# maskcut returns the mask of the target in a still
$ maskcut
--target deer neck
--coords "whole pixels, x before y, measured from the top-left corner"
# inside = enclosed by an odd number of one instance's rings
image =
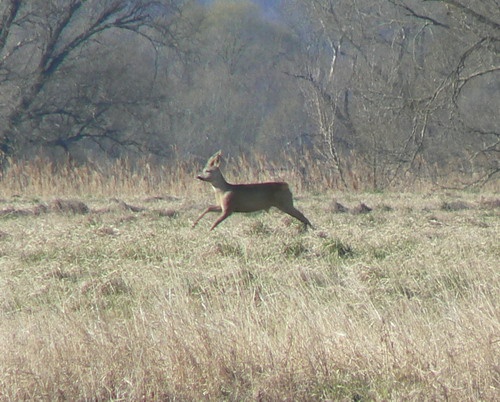
[[[220,171],[216,171],[218,172],[216,173],[211,181],[211,183],[216,193],[218,192],[222,192],[223,193],[229,191],[231,188],[231,184],[228,183]]]

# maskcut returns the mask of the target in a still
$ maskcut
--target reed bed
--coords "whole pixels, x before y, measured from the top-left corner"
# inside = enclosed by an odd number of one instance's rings
[[[160,162],[142,158],[131,159],[127,158],[98,163],[89,162],[82,164],[54,162],[49,158],[39,157],[29,160],[9,160],[0,175],[0,186],[3,196],[28,195],[47,197],[54,196],[87,196],[106,197],[115,195],[154,195],[162,191],[180,195],[197,194],[199,186],[194,178],[204,165],[205,159],[192,157],[184,158],[177,156],[170,161]],[[328,159],[321,158],[312,154],[299,155],[294,153],[284,153],[273,162],[261,155],[255,155],[250,159],[243,154],[225,158],[222,168],[227,178],[236,182],[285,181],[290,182],[296,191],[317,192],[344,190],[355,191],[381,191],[373,183],[377,181],[373,176],[372,168],[361,162],[359,158],[353,155],[345,161],[347,168],[344,174],[345,184],[341,180],[338,172]],[[418,171],[406,172],[402,177],[379,179],[386,191],[428,191],[434,188],[460,189],[461,188],[482,189],[490,192],[499,190],[498,180],[482,181],[482,175],[460,173],[421,162]]]

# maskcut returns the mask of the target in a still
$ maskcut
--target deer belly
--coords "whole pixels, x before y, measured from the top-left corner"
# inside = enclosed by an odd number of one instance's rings
[[[273,194],[269,194],[264,191],[244,191],[244,192],[233,197],[230,204],[231,209],[235,212],[252,212],[262,210],[267,210],[275,204]]]

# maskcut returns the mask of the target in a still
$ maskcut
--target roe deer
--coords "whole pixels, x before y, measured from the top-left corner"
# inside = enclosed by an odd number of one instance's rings
[[[292,194],[287,183],[283,182],[275,182],[248,184],[229,184],[224,178],[219,168],[221,159],[221,150],[209,159],[202,173],[196,177],[199,179],[211,183],[215,192],[216,200],[218,205],[210,205],[198,218],[193,224],[193,228],[208,212],[221,212],[221,214],[212,226],[210,230],[212,230],[219,224],[234,212],[251,212],[263,210],[268,210],[273,206],[299,220],[303,223],[305,229],[313,224],[298,210],[294,207],[293,202]]]

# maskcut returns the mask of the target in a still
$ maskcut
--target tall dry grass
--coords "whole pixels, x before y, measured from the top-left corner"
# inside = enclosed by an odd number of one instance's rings
[[[45,158],[36,158],[32,160],[10,160],[7,167],[0,177],[0,184],[3,194],[7,196],[18,195],[53,196],[90,196],[104,197],[118,194],[127,195],[149,195],[164,191],[175,194],[197,193],[199,187],[195,177],[200,171],[205,161],[190,159],[181,161],[173,160],[164,164],[154,163],[145,159],[124,159],[100,164],[89,162],[82,165],[76,165],[72,163],[57,163]],[[256,181],[275,180],[290,180],[299,187],[306,187],[306,181],[303,176],[306,169],[302,166],[293,166],[287,159],[280,164],[269,163],[265,158],[258,156],[250,160],[243,156],[226,160],[224,170],[227,177],[236,180]],[[311,175],[324,184],[332,180],[323,178],[316,164],[311,164],[309,170]]]
[[[281,169],[274,171],[263,161],[237,161],[248,170],[230,165],[225,168],[228,178],[244,177],[249,180],[283,178],[295,184],[298,205],[318,229],[301,234],[300,226],[281,213],[234,215],[210,234],[210,217],[193,230],[189,226],[212,195],[207,185],[193,179],[195,170],[187,166],[148,169],[170,174],[144,178],[147,168],[114,166],[115,178],[71,167],[64,176],[48,177],[50,165],[42,164],[37,170],[17,171],[25,177],[3,176],[0,206],[0,400],[290,400],[497,400],[500,386],[500,291],[499,256],[500,201],[496,192],[428,191],[424,192],[352,193],[301,188],[299,177]],[[50,208],[54,197],[80,198],[91,210]],[[358,213],[361,201],[372,208],[372,212]],[[339,202],[351,212],[342,214]],[[109,201],[117,196],[126,202]]]
[[[87,196],[103,197],[121,194],[125,195],[144,194],[156,194],[162,190],[166,190],[177,193],[185,192],[192,185],[195,172],[198,166],[192,162],[174,163],[163,165],[154,164],[146,160],[138,160],[133,162],[128,159],[118,160],[111,162],[98,164],[90,162],[82,165],[77,165],[70,163],[54,163],[51,159],[39,158],[28,161],[9,161],[8,167],[2,174],[0,178],[0,184],[3,194],[9,196],[16,195],[48,197],[53,196]]]
[[[155,195],[162,191],[178,195],[187,194],[196,194],[199,187],[194,178],[204,164],[205,160],[176,158],[163,164],[146,159],[124,159],[103,163],[90,162],[80,165],[68,162],[64,163],[56,163],[47,158],[37,157],[31,160],[8,160],[7,168],[0,173],[0,188],[4,196],[20,195],[46,197],[55,196],[90,196],[103,197],[115,195]],[[312,192],[322,192],[330,190],[371,191],[379,189],[373,187],[376,180],[373,176],[373,170],[354,155],[345,161],[348,168],[345,173],[345,178],[348,189],[344,187],[337,171],[328,160],[315,158],[312,154],[301,155],[285,153],[273,163],[261,155],[256,155],[252,158],[247,158],[244,154],[226,159],[222,168],[228,179],[237,182],[270,181],[287,180],[297,191]],[[465,188],[472,183],[482,184],[481,175],[467,175],[429,165],[422,161],[418,171],[408,172],[403,176],[390,181],[385,190],[390,191],[428,191],[433,188]],[[500,190],[499,181],[491,180],[480,188],[490,192]],[[385,181],[379,178],[378,183]]]

